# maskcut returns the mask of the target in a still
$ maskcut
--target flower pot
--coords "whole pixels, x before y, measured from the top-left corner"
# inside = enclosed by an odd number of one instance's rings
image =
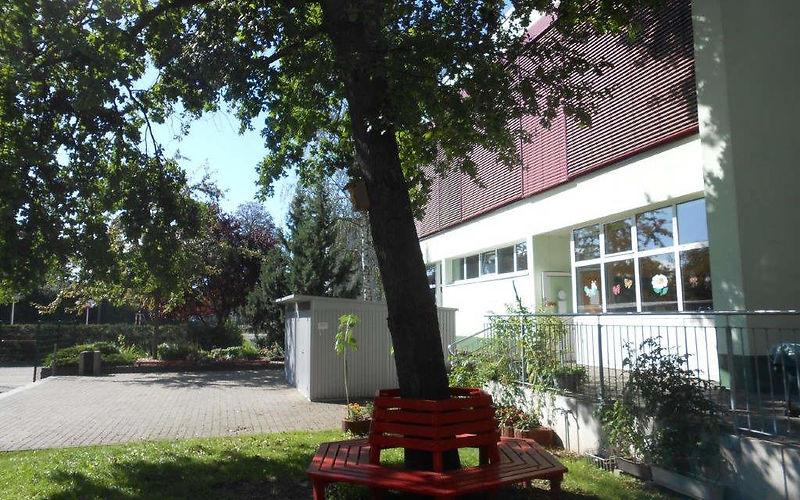
[[[553,446],[555,432],[552,429],[545,427],[540,427],[526,430],[514,429],[514,437],[519,438],[532,439],[542,446]]]
[[[514,437],[514,428],[510,426],[500,426],[500,433],[501,437]]]
[[[555,376],[557,388],[563,390],[570,392],[577,392],[580,381],[580,376],[576,374],[559,374]]]
[[[652,475],[655,483],[676,492],[698,500],[721,500],[724,498],[725,486],[719,483],[708,481],[703,479],[685,475],[656,466],[652,466]]]
[[[356,435],[360,436],[364,436],[368,434],[370,429],[371,419],[361,420],[354,420],[342,419],[342,432],[350,432]]]
[[[644,481],[648,481],[652,479],[651,469],[650,465],[627,458],[616,456],[616,467],[625,473]]]

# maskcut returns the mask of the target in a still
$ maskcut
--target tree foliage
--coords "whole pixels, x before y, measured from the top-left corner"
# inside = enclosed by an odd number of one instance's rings
[[[151,157],[142,152],[142,127],[179,108],[188,118],[227,104],[234,108],[244,128],[261,127],[269,153],[258,169],[267,193],[272,182],[294,167],[307,184],[319,183],[320,176],[342,168],[364,181],[370,201],[370,227],[384,286],[401,395],[444,399],[448,392],[435,308],[430,300],[424,265],[413,222],[413,207],[419,208],[431,181],[423,166],[430,165],[434,175],[453,168],[477,176],[470,153],[477,147],[497,153],[498,165],[512,166],[519,142],[532,140],[514,124],[524,115],[538,116],[545,125],[561,110],[585,123],[606,89],[595,88],[585,76],[608,69],[605,60],[588,60],[580,49],[593,35],[625,28],[639,7],[659,0],[407,0],[392,2],[377,0],[162,0],[158,2],[67,0],[12,0],[3,4],[2,73],[2,187],[2,259],[13,263],[2,279],[21,283],[34,262],[56,261],[66,254],[103,257],[108,244],[103,214],[123,212],[121,229],[135,240],[137,227],[151,226],[157,236],[185,211],[174,191],[152,189],[181,181],[155,148]],[[554,17],[549,36],[529,39],[525,30],[534,10]],[[149,63],[159,75],[151,87],[135,88]],[[65,250],[65,241],[75,242],[77,250]]]
[[[48,272],[70,265],[84,273],[106,271],[113,262],[113,239],[118,236],[140,245],[151,274],[169,278],[171,248],[176,244],[174,227],[191,228],[196,221],[198,206],[187,196],[185,174],[174,162],[165,160],[156,146],[141,135],[147,121],[164,116],[159,105],[136,87],[146,68],[146,46],[133,40],[127,32],[129,17],[139,2],[34,1],[16,0],[0,4],[0,89],[0,285],[0,293],[26,292],[43,283]]]
[[[268,213],[253,206],[237,209],[236,215],[226,214],[217,204],[209,204],[207,208],[205,227],[200,236],[188,242],[188,252],[197,264],[196,270],[184,286],[184,301],[178,312],[184,317],[211,318],[218,324],[224,323],[236,309],[245,305],[248,295],[255,287],[265,257],[277,243],[276,229]]]
[[[278,245],[270,249],[263,257],[258,279],[240,311],[243,320],[247,323],[257,332],[266,334],[268,344],[279,343],[282,347],[285,341],[284,330],[284,317],[283,306],[275,303],[277,299],[290,294],[287,284],[287,274],[288,264],[286,255],[281,246]]]
[[[286,229],[283,239],[283,243],[288,259],[287,287],[290,293],[299,294],[351,298],[357,296],[360,290],[360,282],[356,273],[355,253],[338,239],[337,226],[339,222],[331,194],[326,184],[321,183],[309,188],[298,186],[287,216]]]

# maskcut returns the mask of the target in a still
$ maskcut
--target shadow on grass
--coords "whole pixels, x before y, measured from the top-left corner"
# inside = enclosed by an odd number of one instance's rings
[[[195,446],[198,458],[191,458],[181,455],[164,455],[160,461],[121,461],[106,467],[107,473],[101,477],[94,477],[91,471],[54,471],[49,476],[49,480],[59,485],[61,491],[46,497],[53,500],[102,498],[107,499],[307,499],[312,496],[312,489],[304,474],[310,457],[305,453],[294,453],[288,449],[285,457],[279,461],[258,456],[249,456],[234,452],[226,452],[224,456],[204,457],[203,446]]]
[[[307,452],[287,450],[285,456],[278,460],[246,455],[232,451],[212,457],[205,455],[204,447],[200,445],[192,447],[197,458],[190,458],[183,455],[165,454],[158,462],[134,460],[117,462],[112,458],[113,465],[106,467],[106,473],[98,477],[90,471],[52,471],[48,479],[59,486],[60,491],[46,498],[54,500],[102,498],[112,500],[157,499],[309,499],[312,495],[311,485],[304,473],[310,458]],[[509,487],[498,491],[495,498],[514,500],[551,498],[548,489],[544,486],[529,488]],[[332,500],[368,499],[372,496],[367,488],[335,484],[328,487],[327,499]],[[565,491],[561,495],[561,500],[596,500],[596,496]],[[396,493],[384,495],[386,499],[403,500],[420,497]],[[465,500],[476,500],[490,497],[478,494],[461,497]]]

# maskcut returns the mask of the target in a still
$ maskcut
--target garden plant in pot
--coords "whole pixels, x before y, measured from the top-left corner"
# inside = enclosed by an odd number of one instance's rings
[[[721,498],[724,488],[716,482],[725,470],[725,466],[718,440],[721,424],[718,408],[711,398],[712,385],[688,367],[688,356],[672,353],[661,345],[661,338],[645,339],[635,350],[630,344],[626,346],[628,353],[622,364],[629,377],[619,400],[603,407],[601,419],[612,443],[619,453],[644,460],[652,465],[653,479],[661,485],[695,498]]]
[[[542,446],[552,446],[554,439],[554,431],[547,427],[542,426],[539,418],[537,414],[533,412],[523,412],[514,427],[514,437],[521,438],[532,439]]]
[[[345,432],[350,432],[357,435],[366,435],[369,431],[369,427],[371,419],[371,405],[362,406],[357,403],[351,403],[348,382],[348,369],[347,356],[348,350],[357,350],[357,342],[353,334],[354,328],[360,320],[358,316],[350,314],[340,316],[334,345],[336,353],[343,356],[344,384],[347,407],[347,413],[346,417],[342,422],[342,430]]]
[[[498,423],[501,437],[514,437],[515,429],[525,414],[522,410],[514,406],[498,406],[495,410],[495,417]]]

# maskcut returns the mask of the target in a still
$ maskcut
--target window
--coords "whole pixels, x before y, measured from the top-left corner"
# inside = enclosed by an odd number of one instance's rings
[[[707,242],[708,238],[705,199],[699,199],[677,205],[677,215],[680,243],[684,244],[696,242]]]
[[[684,310],[691,311],[703,311],[712,309],[711,278],[709,260],[709,251],[708,247],[685,250],[680,253],[680,268],[682,280],[684,303]]]
[[[639,262],[639,269],[642,311],[673,311],[678,310],[677,305],[674,258],[673,254],[669,253],[645,257],[640,257]]]
[[[519,271],[523,270],[527,270],[528,266],[527,258],[527,246],[526,242],[522,242],[515,245],[515,252],[516,270]]]
[[[709,260],[708,238],[704,199],[699,199],[641,212],[625,218],[573,230],[573,261],[578,312],[691,311],[711,310],[713,304]]]
[[[481,275],[496,274],[497,272],[497,262],[496,253],[493,249],[492,251],[482,253],[480,257],[481,261]]]
[[[631,229],[633,222],[631,218],[627,218],[604,225],[605,253],[610,254],[624,252],[632,250],[631,243]]]
[[[450,280],[455,281],[464,280],[464,265],[465,259],[463,258],[452,259],[450,266]]]
[[[432,297],[435,303],[439,304],[439,298],[441,294],[441,290],[438,289],[437,281],[438,283],[439,265],[437,264],[432,264],[427,266],[426,267],[426,271],[428,282]]]
[[[479,255],[474,255],[465,258],[465,278],[469,279],[478,277],[480,268],[479,261]]]
[[[511,246],[509,247],[505,247],[497,250],[498,268],[498,273],[506,273],[513,272],[515,269],[514,261],[515,257],[515,247]]]
[[[479,254],[449,260],[450,271],[449,282],[453,282],[483,276],[525,271],[528,267],[527,258],[527,245],[524,241],[514,245],[486,251]]]
[[[636,215],[637,238],[639,251],[660,248],[665,248],[673,245],[672,211],[672,207],[668,207],[660,209],[646,212]]]
[[[628,312],[637,310],[634,265],[634,259],[619,260],[621,261],[610,262],[605,264],[607,308],[608,312]]]
[[[578,293],[578,313],[597,313],[602,312],[601,277],[599,265],[579,267],[576,272]]]
[[[573,231],[573,238],[575,250],[575,260],[579,261],[595,259],[600,257],[600,225],[595,225],[586,227]]]

